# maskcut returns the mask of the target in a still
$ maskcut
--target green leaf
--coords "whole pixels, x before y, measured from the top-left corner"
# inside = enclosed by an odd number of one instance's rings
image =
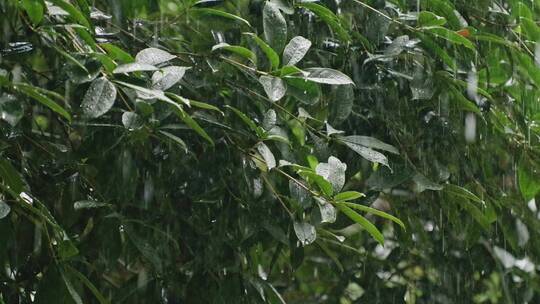
[[[180,138],[175,135],[168,132],[167,131],[159,130],[158,132],[171,140],[175,143],[179,145],[186,153],[188,152],[188,148],[185,142]]]
[[[108,80],[104,77],[94,80],[86,93],[81,104],[83,115],[89,118],[96,118],[101,116],[106,113],[111,109],[114,104],[116,98],[117,92],[115,85]]]
[[[65,273],[62,271],[60,271],[61,275],[69,294],[70,294],[73,300],[76,304],[83,304],[83,302],[80,296]]]
[[[74,210],[90,209],[103,208],[109,208],[113,206],[110,204],[93,201],[87,200],[81,200],[83,201],[79,201],[75,202],[73,206]]]
[[[23,181],[21,177],[17,171],[11,164],[8,160],[4,159],[0,159],[0,176],[4,182],[15,194],[19,194],[23,191],[24,185]]]
[[[472,101],[471,101],[464,96],[461,92],[452,85],[449,85],[448,88],[449,90],[452,94],[456,101],[457,106],[458,105],[459,109],[466,111],[475,113],[481,116],[481,112],[479,107]]]
[[[417,173],[413,178],[414,183],[415,181],[415,186],[416,186],[414,190],[419,193],[424,192],[422,191],[429,190],[438,191],[443,190],[444,187],[441,185],[433,182],[423,175],[424,174]]]
[[[165,91],[173,86],[181,80],[185,74],[186,71],[190,69],[190,67],[173,66],[169,66],[163,68],[158,71],[154,72],[152,76],[152,89]]]
[[[538,174],[535,174],[535,166],[530,164],[525,163],[523,159],[519,164],[517,172],[518,182],[520,191],[525,201],[528,201],[535,197],[540,191],[540,185],[539,178]]]
[[[289,180],[289,192],[292,199],[293,199],[304,209],[311,207],[312,203],[312,201],[311,194],[303,187],[298,184],[300,183],[305,186],[306,185],[302,182],[297,180]]]
[[[266,2],[263,11],[263,23],[264,35],[265,39],[272,48],[277,52],[281,52],[285,45],[287,38],[287,24],[285,19],[276,5],[270,2]]]
[[[338,139],[346,144],[349,143],[364,146],[368,148],[376,149],[386,151],[395,154],[399,155],[399,151],[393,146],[385,143],[377,139],[372,137],[356,135],[340,137]]]
[[[338,202],[338,204],[342,204],[352,209],[358,210],[376,215],[383,218],[390,220],[396,223],[402,227],[404,230],[405,228],[405,224],[399,219],[398,218],[387,213],[374,208],[363,205],[347,202]]]
[[[221,50],[226,50],[233,53],[238,55],[254,63],[256,63],[256,55],[250,50],[246,48],[240,46],[236,46],[230,45],[226,43],[220,43],[212,47],[212,51]]]
[[[297,36],[292,38],[286,46],[283,53],[283,64],[293,66],[300,62],[306,54],[311,46],[311,41],[301,36]]]
[[[272,152],[268,147],[267,145],[262,142],[261,142],[256,146],[257,150],[264,160],[268,169],[269,170],[270,170],[275,167],[276,167],[276,161],[274,156]]]
[[[0,200],[0,219],[2,219],[4,218],[10,213],[11,209],[9,205],[5,202],[2,200]]]
[[[245,33],[243,34],[247,35],[252,38],[265,54],[271,65],[271,70],[275,70],[279,68],[280,63],[280,59],[278,54],[265,42],[256,35],[257,34],[251,33]]]
[[[339,210],[352,220],[361,226],[376,240],[382,245],[384,245],[384,237],[382,233],[370,222],[365,218],[353,210],[344,203],[337,203],[336,205]]]
[[[194,9],[189,10],[191,13],[207,15],[216,16],[226,18],[231,20],[238,21],[250,27],[251,27],[250,23],[247,20],[240,17],[220,10],[208,8],[198,8]]]
[[[189,99],[189,102],[191,106],[196,107],[203,109],[210,110],[218,112],[222,115],[224,115],[224,113],[217,107],[210,104],[204,102],[198,101],[191,99]]]
[[[520,19],[520,23],[522,28],[526,34],[529,39],[530,40],[536,43],[540,41],[540,27],[532,20],[528,18],[522,17]]]
[[[117,46],[110,43],[103,43],[105,44],[100,44],[101,47],[106,50],[106,51],[110,57],[114,60],[118,60],[124,63],[131,63],[135,61],[135,59],[128,53]]]
[[[343,163],[337,158],[333,156],[330,156],[327,163],[319,163],[316,168],[316,173],[324,178],[331,183],[333,188],[334,192],[339,192],[343,187],[345,183],[345,172],[347,168],[347,164]]]
[[[43,2],[36,0],[22,0],[21,2],[21,6],[23,7],[31,21],[34,25],[38,25],[41,21],[43,19],[44,11]]]
[[[388,161],[385,155],[369,148],[361,145],[350,142],[344,142],[348,147],[370,162],[379,163],[389,167]]]
[[[321,223],[333,223],[336,221],[337,217],[337,212],[333,205],[324,199],[320,198],[321,197],[317,197],[315,198],[318,204],[321,218]]]
[[[323,193],[327,196],[332,196],[333,192],[333,185],[323,177],[319,175],[312,170],[301,169],[296,172],[309,183],[317,185],[322,192]]]
[[[417,36],[421,39],[423,46],[431,52],[436,55],[449,67],[453,70],[457,69],[456,63],[454,58],[452,57],[431,38],[426,35],[418,33],[417,32]]]
[[[92,293],[99,302],[101,304],[108,304],[110,303],[104,296],[90,280],[80,272],[68,265],[64,265],[65,269],[72,275],[78,278]]]
[[[320,85],[314,82],[308,81],[305,78],[288,76],[284,78],[287,84],[287,92],[291,95],[297,99],[302,103],[312,105],[317,103],[320,99],[322,95]]]
[[[122,114],[122,123],[125,128],[130,131],[137,130],[143,127],[144,123],[141,118],[137,113],[127,111]]]
[[[330,121],[332,125],[338,125],[347,119],[352,112],[353,107],[355,98],[353,87],[353,85],[342,85],[340,86],[336,86],[333,90],[333,99],[330,103],[330,109],[331,113],[329,122]]]
[[[72,241],[68,239],[62,239],[58,244],[58,256],[62,259],[68,259],[75,256],[79,254],[79,251]]]
[[[311,2],[304,2],[296,4],[297,6],[309,9],[311,11],[324,21],[339,37],[343,41],[351,41],[350,37],[347,31],[343,27],[340,20],[332,11],[325,7],[321,5]]]
[[[303,75],[307,75],[307,73],[295,66],[292,66],[288,65],[281,68],[280,71],[279,75],[282,77],[296,75],[300,74]]]
[[[138,62],[134,63],[129,63],[117,66],[113,71],[113,73],[118,74],[123,73],[127,73],[143,71],[154,71],[158,70],[158,68],[152,65],[141,63],[136,63]]]
[[[335,252],[331,251],[322,241],[318,240],[316,241],[317,245],[324,251],[326,255],[328,255],[336,265],[341,273],[342,271],[343,273],[344,269],[343,266],[339,260],[339,259]]]
[[[446,19],[428,11],[421,11],[418,17],[418,25],[422,27],[435,26],[442,26],[446,23]]]
[[[258,137],[263,137],[264,133],[262,129],[255,124],[252,119],[251,119],[245,114],[239,110],[231,106],[227,105],[225,107],[229,108],[230,109],[239,117],[240,117],[243,122],[252,130],[256,133]]]
[[[481,210],[477,206],[473,204],[468,200],[457,200],[457,203],[463,207],[483,229],[488,230],[491,223],[491,222]]]
[[[270,76],[262,76],[259,78],[259,82],[263,86],[264,90],[268,97],[271,101],[275,102],[281,99],[285,95],[287,87],[286,87],[284,82],[281,78]]]
[[[136,62],[149,65],[157,65],[171,60],[177,57],[163,50],[155,48],[147,48],[142,50],[136,55],[135,60]]]
[[[422,6],[425,10],[430,11],[434,13],[447,19],[450,26],[455,29],[459,29],[463,27],[463,25],[459,18],[463,18],[454,8],[453,4],[445,0],[422,0]]]
[[[482,205],[482,207],[486,203],[480,198],[471,192],[467,189],[466,188],[451,184],[447,184],[444,189],[447,193],[473,201]]]
[[[339,85],[354,84],[354,82],[346,75],[339,71],[333,69],[325,68],[310,68],[304,70],[309,73],[304,79],[318,83],[335,85]]]
[[[176,107],[180,106],[172,100],[168,97],[167,97],[163,91],[147,89],[130,83],[119,81],[114,81],[114,82],[123,86],[134,90],[138,92],[139,93],[138,97],[144,99],[157,99],[168,103]],[[182,102],[184,101],[182,100],[178,100]],[[175,96],[173,95],[171,94],[171,96]]]
[[[71,122],[71,115],[64,109],[54,101],[42,93],[45,89],[39,89],[30,85],[19,83],[14,85],[14,89],[34,99]]]
[[[177,109],[176,113],[184,123],[205,139],[213,146],[215,145],[213,140],[199,124],[181,108],[175,108]]]
[[[433,26],[429,27],[425,27],[424,29],[426,33],[429,33],[436,37],[444,39],[455,44],[462,45],[472,50],[475,50],[475,46],[471,41],[455,32],[446,28],[438,26]]]
[[[334,196],[334,200],[339,201],[349,201],[357,199],[363,197],[365,197],[365,194],[355,191],[344,191],[346,192],[342,192]]]
[[[84,26],[88,28],[92,28],[92,27],[89,22],[81,11],[67,1],[63,0],[50,0],[50,2],[56,5],[68,13],[73,20]]]
[[[288,0],[270,0],[270,2],[276,6],[284,13],[289,15],[294,14],[294,7],[291,5],[290,5]]]
[[[306,246],[312,243],[316,240],[317,236],[315,227],[309,223],[305,222],[294,222],[293,227],[296,235],[299,240],[303,246]]]

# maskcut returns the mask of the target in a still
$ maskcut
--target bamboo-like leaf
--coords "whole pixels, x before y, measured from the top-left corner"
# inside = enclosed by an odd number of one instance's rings
[[[359,214],[343,203],[337,203],[336,205],[339,210],[352,220],[361,226],[376,240],[383,245],[384,243],[384,237],[380,231],[370,222],[365,218]]]
[[[198,8],[194,9],[191,9],[191,13],[206,15],[217,16],[236,21],[238,21],[250,27],[251,27],[250,23],[245,19],[230,13],[215,9],[207,8]]]
[[[278,69],[280,64],[280,59],[278,54],[265,42],[255,34],[253,33],[245,33],[243,34],[247,35],[253,39],[265,54],[271,65],[271,69],[274,70]]]
[[[44,89],[37,89],[30,85],[19,83],[14,85],[14,89],[34,99],[71,122],[71,115],[63,108],[54,101],[45,95],[40,92]]]
[[[404,229],[405,229],[405,225],[401,220],[394,216],[380,210],[366,206],[354,203],[346,202],[340,202],[337,204],[342,204],[352,209],[358,210],[373,214],[378,216],[392,221],[396,223],[402,227]]]

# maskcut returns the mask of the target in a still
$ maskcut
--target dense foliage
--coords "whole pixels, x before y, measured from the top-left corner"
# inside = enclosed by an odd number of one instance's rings
[[[538,303],[540,290],[540,221],[534,198],[540,190],[540,45],[540,0],[324,0],[318,1],[264,0],[0,0],[0,289],[0,303]]]

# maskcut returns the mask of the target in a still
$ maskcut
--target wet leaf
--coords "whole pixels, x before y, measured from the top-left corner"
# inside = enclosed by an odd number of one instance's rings
[[[518,183],[521,194],[526,201],[528,201],[536,196],[540,191],[540,184],[538,181],[538,175],[533,172],[532,166],[523,164],[520,164],[517,171]]]
[[[320,87],[317,83],[309,81],[303,78],[297,77],[289,77],[284,78],[287,84],[287,92],[294,97],[303,103],[311,105],[316,103],[320,100],[322,93]]]
[[[250,23],[245,19],[230,13],[215,9],[207,8],[195,8],[197,9],[192,9],[191,12],[197,14],[208,15],[221,17],[235,21],[241,22],[242,23],[250,27],[251,27]]]
[[[131,131],[138,129],[139,129],[143,126],[143,122],[139,115],[134,112],[124,112],[122,115],[122,123],[126,129],[130,130]]]
[[[158,132],[164,135],[168,138],[170,139],[177,144],[186,152],[188,151],[188,148],[186,144],[182,139],[171,133],[161,130]]]
[[[283,65],[295,65],[302,60],[302,59],[306,54],[311,46],[311,41],[301,36],[297,36],[292,38],[286,46],[283,53]]]
[[[28,16],[34,25],[38,25],[41,21],[43,19],[44,11],[43,3],[39,1],[33,0],[22,0],[21,3],[22,6],[25,10],[28,15]]]
[[[455,32],[439,26],[431,26],[425,28],[426,33],[429,33],[436,37],[444,39],[455,44],[462,45],[470,49],[474,50],[475,48],[474,44],[471,41]]]
[[[337,216],[337,212],[333,205],[324,199],[318,198],[316,200],[318,204],[321,217],[321,223],[334,223],[336,220]]]
[[[348,147],[370,162],[379,163],[385,165],[385,166],[389,166],[388,161],[385,155],[369,148],[352,142],[344,142]]]
[[[383,245],[384,243],[384,237],[380,231],[370,222],[364,217],[353,210],[347,205],[344,203],[337,203],[337,208],[352,220],[361,226],[378,242]]]
[[[331,123],[334,125],[338,125],[347,119],[352,112],[354,101],[354,93],[352,85],[341,85],[335,87],[334,92],[334,99],[332,100],[330,105],[331,109]]]
[[[275,70],[279,68],[280,63],[280,59],[278,54],[265,42],[261,39],[255,34],[251,33],[245,33],[243,34],[247,35],[253,39],[261,49],[263,51],[271,65],[271,70]]]
[[[250,50],[246,48],[239,46],[230,45],[226,43],[220,43],[212,47],[212,51],[221,50],[226,50],[233,53],[238,55],[254,63],[256,63],[256,55]]]
[[[310,208],[313,202],[312,201],[311,195],[304,187],[308,186],[300,181],[297,181],[289,180],[289,190],[291,198],[298,202],[300,206],[304,209]],[[298,184],[299,183],[301,183],[305,186],[303,187]]]
[[[88,28],[92,28],[88,20],[81,11],[74,6],[72,4],[65,0],[50,0],[51,3],[57,6],[69,14],[70,17],[75,21],[84,26]]]
[[[418,17],[418,25],[423,27],[432,26],[442,26],[446,23],[446,19],[443,17],[438,16],[435,14],[431,12],[427,11],[421,11]]]
[[[369,148],[386,151],[395,154],[399,154],[399,151],[393,146],[385,143],[375,138],[366,136],[354,135],[349,136],[339,137],[339,140],[346,144],[350,144],[359,145]]]
[[[163,50],[155,48],[147,48],[136,54],[135,61],[138,63],[149,65],[157,65],[171,60],[177,57]]]
[[[76,210],[90,209],[103,208],[109,208],[113,206],[111,204],[103,203],[95,201],[84,200],[82,201],[78,201],[74,203],[73,208]]]
[[[15,87],[16,90],[36,100],[50,109],[63,117],[69,121],[71,121],[71,115],[67,111],[46,95],[43,93],[47,90],[39,89],[29,85],[19,83]]]
[[[426,190],[430,190],[439,191],[445,188],[441,185],[433,182],[420,173],[417,173],[413,178],[414,183],[415,181],[416,187],[416,191],[418,192],[422,192]]]
[[[176,111],[177,114],[184,123],[192,129],[213,146],[214,146],[214,142],[210,136],[207,133],[193,118],[180,108],[177,108]]]
[[[9,205],[5,202],[1,200],[0,201],[0,220],[6,217],[10,213],[11,209]]]
[[[22,103],[18,101],[15,95],[7,94],[2,94],[0,97],[0,119],[5,121],[12,126],[16,126],[23,116],[24,114],[24,108]]]
[[[317,4],[313,2],[302,2],[297,4],[299,7],[303,7],[308,9],[314,13],[320,18],[339,36],[341,40],[345,41],[349,41],[350,37],[348,33],[342,25],[339,18],[329,9],[321,5]]]
[[[114,104],[116,97],[117,93],[116,88],[110,81],[103,77],[93,81],[86,93],[81,104],[81,108],[84,116],[91,118],[96,118],[101,116],[106,113],[111,109]]]
[[[354,82],[346,75],[339,71],[333,69],[325,68],[310,68],[304,70],[309,73],[304,79],[318,83],[335,85],[339,85],[354,84]]]
[[[340,193],[333,197],[337,201],[349,201],[357,199],[365,196],[364,194],[356,191],[346,191]]]
[[[285,95],[287,87],[286,87],[284,82],[281,78],[269,76],[260,76],[259,81],[263,87],[265,92],[270,100],[275,102],[281,99]]]
[[[120,65],[113,70],[113,73],[117,74],[124,73],[129,73],[143,71],[154,71],[158,70],[158,68],[152,65],[141,63],[128,63],[126,64]]]
[[[378,216],[392,221],[396,223],[402,227],[404,230],[405,228],[405,224],[399,219],[387,213],[374,208],[354,203],[346,202],[340,202],[337,204],[342,204],[345,206],[349,207],[349,208],[373,214]]]
[[[324,178],[331,183],[334,190],[334,192],[339,192],[342,188],[345,183],[345,172],[347,168],[347,165],[343,163],[337,158],[333,156],[330,156],[327,163],[319,163],[316,168],[316,173]]]
[[[173,66],[169,66],[155,72],[152,76],[152,89],[164,91],[172,87],[182,79],[186,71],[191,68],[187,67]]]
[[[275,167],[276,167],[276,161],[274,156],[272,152],[268,147],[267,145],[261,142],[257,146],[257,150],[263,158],[265,162],[268,169],[269,170],[270,170]]]
[[[302,246],[306,246],[312,243],[316,240],[317,236],[316,231],[314,226],[306,222],[294,222],[294,230],[297,237],[302,245]]]
[[[285,19],[281,13],[279,9],[274,3],[270,2],[266,2],[263,11],[263,21],[264,35],[265,39],[268,43],[275,51],[279,53],[284,48],[287,38],[287,24]]]

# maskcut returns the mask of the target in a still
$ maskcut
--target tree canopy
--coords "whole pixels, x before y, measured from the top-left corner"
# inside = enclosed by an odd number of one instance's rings
[[[534,199],[540,193],[540,0],[323,0],[319,1],[279,0],[0,0],[0,285],[0,303],[445,303],[537,303],[540,295],[540,214]]]

